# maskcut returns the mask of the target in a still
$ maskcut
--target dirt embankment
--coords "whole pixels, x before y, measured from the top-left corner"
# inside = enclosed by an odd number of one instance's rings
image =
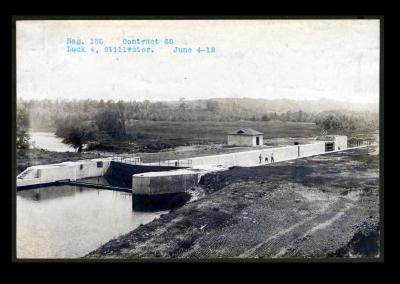
[[[199,187],[194,188],[192,192],[200,198],[129,233],[110,241],[85,257],[89,258],[151,258],[155,257],[176,258],[239,258],[312,257],[358,257],[363,256],[374,257],[378,255],[379,245],[379,155],[370,155],[375,150],[365,148],[343,152],[306,158],[288,162],[250,168],[233,168],[227,171],[209,174],[203,178]]]

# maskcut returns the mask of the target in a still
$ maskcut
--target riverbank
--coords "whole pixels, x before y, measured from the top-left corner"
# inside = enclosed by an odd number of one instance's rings
[[[192,194],[198,196],[196,200],[126,234],[110,241],[86,256],[86,258],[236,258],[311,257],[377,257],[379,249],[379,156],[375,150],[370,147],[263,166],[248,168],[235,167],[225,172],[212,173],[203,177],[199,186],[192,190]]]

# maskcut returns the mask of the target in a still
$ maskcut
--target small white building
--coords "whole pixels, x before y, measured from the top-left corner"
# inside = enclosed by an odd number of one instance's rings
[[[244,129],[239,129],[233,132],[229,133],[228,132],[227,140],[227,144],[229,145],[242,146],[262,146],[263,144],[263,133],[250,128],[246,128]]]
[[[332,151],[336,151],[345,149],[348,147],[347,140],[347,136],[341,135],[327,135],[318,137],[317,136],[317,140],[321,141],[325,141],[325,151],[327,152]]]

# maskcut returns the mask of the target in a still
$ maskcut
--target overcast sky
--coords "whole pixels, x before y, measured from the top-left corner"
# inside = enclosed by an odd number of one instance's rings
[[[105,99],[124,100],[176,100],[182,97],[191,99],[230,97],[306,99],[310,100],[324,98],[360,103],[379,103],[379,20],[282,20],[154,21],[17,21],[17,96],[28,99],[33,98]],[[122,46],[122,38],[158,39],[173,38],[175,43],[170,47],[162,43],[152,54],[114,53],[67,53],[66,41],[68,37],[81,38],[88,47],[90,37],[104,38],[105,45]],[[192,54],[176,54],[171,51],[174,46],[185,47],[215,47],[217,52],[210,54],[198,54],[194,49]]]

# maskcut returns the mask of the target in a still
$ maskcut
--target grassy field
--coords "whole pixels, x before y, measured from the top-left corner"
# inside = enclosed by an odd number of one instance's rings
[[[289,138],[309,138],[321,135],[321,128],[313,123],[284,122],[278,121],[235,121],[231,122],[203,121],[196,122],[190,121],[177,122],[173,121],[134,121],[127,125],[127,132],[133,137],[136,150],[148,152],[154,152],[165,149],[179,146],[217,144],[221,144],[226,143],[226,134],[240,128],[251,128],[264,133],[264,143],[276,147],[276,143],[281,144]],[[372,138],[371,133],[362,133],[358,131],[350,132],[339,131],[335,132],[330,131],[328,134],[334,134],[347,135],[350,143],[355,138],[363,140]]]
[[[222,143],[226,143],[226,134],[239,128],[252,128],[264,133],[264,138],[289,137],[309,137],[319,135],[320,131],[319,127],[312,123],[291,123],[276,121],[262,122],[264,121],[247,121],[225,122],[206,121],[192,122],[157,121],[132,121],[127,127],[127,132],[134,137],[136,146],[149,150],[159,150],[167,148],[197,144]]]
[[[306,137],[315,135],[320,132],[319,128],[313,123],[291,123],[276,121],[263,122],[261,121],[247,121],[225,122],[206,121],[194,122],[155,121],[135,121],[127,127],[129,132],[135,134],[139,133],[150,138],[175,139],[186,139],[196,141],[202,141],[223,142],[226,138],[226,134],[239,128],[251,128],[263,132],[266,138],[285,137]]]

